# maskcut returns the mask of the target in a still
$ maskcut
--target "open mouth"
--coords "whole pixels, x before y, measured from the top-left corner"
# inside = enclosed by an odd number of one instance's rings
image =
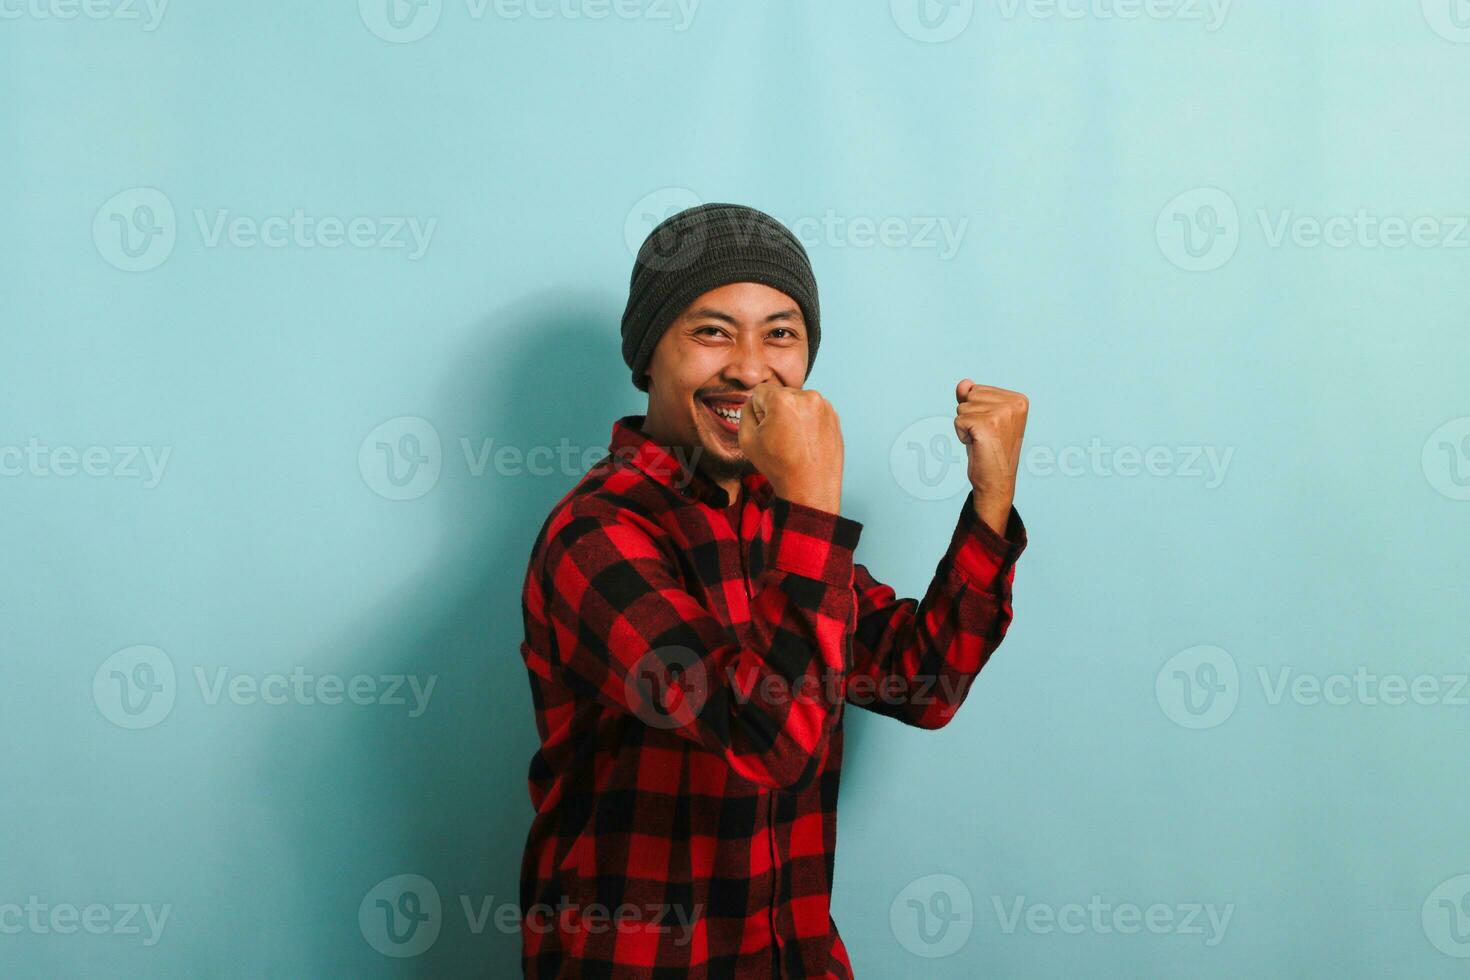
[[[718,429],[728,434],[738,435],[742,411],[746,401],[745,397],[715,396],[701,400],[701,404],[709,414]]]

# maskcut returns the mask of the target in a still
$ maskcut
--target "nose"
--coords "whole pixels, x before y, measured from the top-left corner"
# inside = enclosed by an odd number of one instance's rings
[[[731,348],[731,352],[721,376],[726,380],[748,389],[773,378],[773,374],[762,339],[755,331],[742,331],[741,336]]]

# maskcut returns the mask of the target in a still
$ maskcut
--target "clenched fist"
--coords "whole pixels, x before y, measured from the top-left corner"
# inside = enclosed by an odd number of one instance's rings
[[[1029,405],[1024,394],[995,387],[977,384],[966,378],[956,386],[957,403],[955,431],[968,450],[968,476],[974,491],[974,505],[979,518],[1000,535],[1005,535],[1014,494],[1022,443]]]
[[[742,454],[768,479],[776,496],[832,513],[839,513],[844,452],[839,420],[831,404],[815,390],[791,388],[764,381],[753,389],[741,417],[738,439]]]

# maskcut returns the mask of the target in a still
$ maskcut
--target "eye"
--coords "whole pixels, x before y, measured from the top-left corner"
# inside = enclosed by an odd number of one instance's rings
[[[711,325],[701,325],[703,326],[696,327],[694,332],[697,335],[703,334],[705,331],[709,331],[715,334],[722,334],[723,332],[719,327]]]
[[[777,333],[781,333],[789,337],[794,337],[795,335],[791,329],[786,327],[775,327],[771,332],[772,335],[776,335]]]

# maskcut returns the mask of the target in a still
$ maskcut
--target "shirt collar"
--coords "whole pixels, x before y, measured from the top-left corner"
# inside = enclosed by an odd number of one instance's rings
[[[697,466],[697,455],[683,449],[672,449],[656,442],[641,431],[645,415],[629,415],[614,421],[609,447],[611,455],[618,461],[634,467],[655,481],[689,498],[699,500],[713,507],[727,507],[732,503],[726,491],[706,476]],[[747,496],[763,504],[768,503],[772,493],[769,480],[753,469],[742,477],[741,482]],[[694,468],[686,466],[685,457],[696,456]]]

